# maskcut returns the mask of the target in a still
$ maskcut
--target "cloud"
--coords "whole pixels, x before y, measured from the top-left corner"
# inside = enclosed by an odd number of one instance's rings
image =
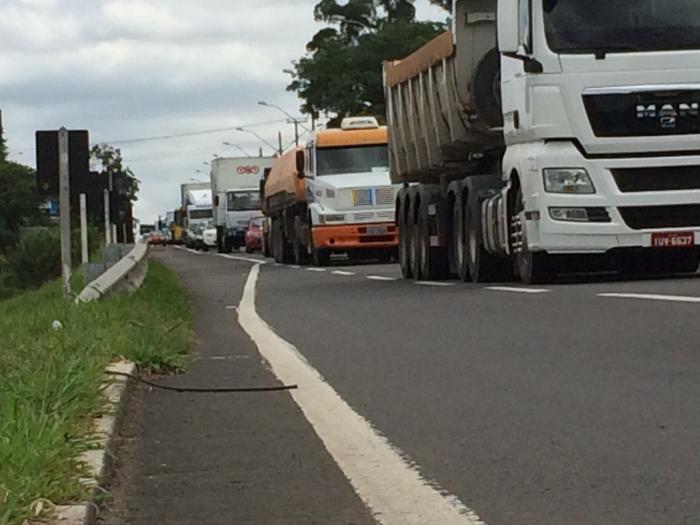
[[[89,129],[93,142],[174,134],[274,121],[278,122],[254,128],[269,142],[276,143],[279,129],[286,145],[292,138],[292,130],[277,111],[256,105],[261,98],[295,113],[301,102],[285,90],[290,78],[282,71],[305,52],[305,44],[320,27],[313,19],[313,8],[317,0],[268,0],[256,2],[235,0],[0,0],[0,105],[12,158],[32,164],[34,130],[62,127]],[[235,155],[236,151],[221,144],[229,140],[251,151],[266,146],[250,134],[232,131],[167,140],[122,145],[126,161],[143,183],[136,214],[148,223],[178,205],[180,183],[200,176],[212,154]],[[422,18],[444,19],[444,13],[419,0],[418,11]]]

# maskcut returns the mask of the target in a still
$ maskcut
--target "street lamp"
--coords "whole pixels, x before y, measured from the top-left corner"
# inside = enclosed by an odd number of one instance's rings
[[[225,141],[222,143],[227,146],[236,148],[244,154],[249,157],[253,156],[251,155],[244,149],[238,145],[236,144]]]
[[[284,109],[276,105],[268,103],[264,101],[259,101],[258,105],[275,108],[281,112],[288,117],[287,122],[294,124],[295,134],[295,142],[298,147],[299,143],[299,134],[298,127],[301,126],[307,133],[310,130],[303,125],[307,121],[298,119],[294,117]]]
[[[278,151],[278,149],[273,145],[254,131],[252,130],[240,127],[236,127],[236,131],[249,133],[253,135],[268,146],[274,151]],[[280,156],[283,153],[280,147],[279,152]]]

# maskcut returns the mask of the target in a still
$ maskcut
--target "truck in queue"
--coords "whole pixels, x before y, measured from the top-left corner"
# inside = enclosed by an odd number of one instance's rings
[[[264,246],[269,245],[272,256],[279,262],[302,264],[328,265],[333,253],[345,253],[352,257],[368,256],[388,260],[397,251],[398,241],[394,205],[398,187],[390,182],[386,126],[381,128],[374,117],[350,117],[343,120],[340,128],[316,130],[306,145],[294,148],[275,160],[263,186],[263,211],[269,220]]]
[[[211,162],[211,187],[213,198],[213,218],[216,231],[216,245],[219,253],[227,253],[245,246],[245,235],[250,220],[261,215],[260,184],[265,170],[272,165],[272,157],[246,157],[226,158],[218,157]]]
[[[213,224],[213,218],[211,190],[207,189],[201,189],[197,190],[191,190],[186,194],[185,232],[186,246],[189,248],[206,250],[208,247],[204,240],[204,231]]]
[[[698,270],[700,231],[700,2],[679,0],[670,5],[660,0],[584,3],[579,0],[454,0],[452,28],[405,59],[384,63],[384,74],[392,181],[403,185],[396,204],[400,236],[399,262],[405,278],[436,279],[451,273],[476,282],[509,280],[517,276],[525,283],[545,282],[562,272],[604,262],[623,272],[692,272]]]

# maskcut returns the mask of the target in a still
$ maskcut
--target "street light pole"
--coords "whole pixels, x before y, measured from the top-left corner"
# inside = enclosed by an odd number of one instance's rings
[[[240,127],[239,126],[236,130],[236,131],[245,132],[249,133],[253,135],[268,146],[274,151],[278,150],[277,149],[277,148],[265,139],[259,135],[259,134],[252,130]],[[280,156],[283,153],[281,149],[280,148],[279,152]]]
[[[249,157],[253,156],[244,149],[236,144],[225,141],[222,144],[227,146],[236,148],[240,151],[245,155]]]
[[[295,136],[295,142],[298,147],[299,143],[299,125],[307,132],[311,132],[304,124],[306,120],[297,119],[285,110],[277,105],[271,104],[264,101],[259,101],[258,104],[262,106],[275,108],[287,116],[288,118],[287,123],[294,124]]]

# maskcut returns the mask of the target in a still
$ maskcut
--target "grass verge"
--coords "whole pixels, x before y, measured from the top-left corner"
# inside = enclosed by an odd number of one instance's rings
[[[58,503],[78,501],[85,495],[79,483],[81,468],[78,457],[89,446],[90,416],[101,409],[102,399],[99,393],[105,366],[116,357],[125,357],[152,371],[170,371],[182,369],[186,365],[192,330],[189,302],[186,293],[173,273],[158,263],[151,262],[146,280],[139,291],[88,304],[77,305],[62,300],[60,282],[53,282],[39,289],[5,301],[0,301],[0,524],[19,524],[29,515],[32,503],[42,497]],[[51,326],[55,320],[61,323],[62,329],[54,330]]]

